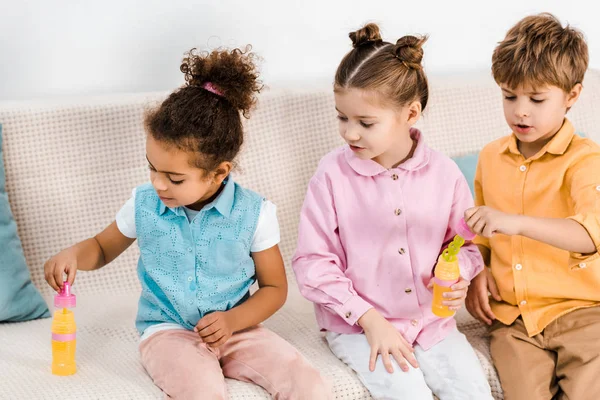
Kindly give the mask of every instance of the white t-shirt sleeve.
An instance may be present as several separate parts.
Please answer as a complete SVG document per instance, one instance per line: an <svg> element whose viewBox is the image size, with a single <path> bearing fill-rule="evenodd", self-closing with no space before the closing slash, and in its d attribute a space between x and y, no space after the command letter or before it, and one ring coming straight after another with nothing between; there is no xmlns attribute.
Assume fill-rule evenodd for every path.
<svg viewBox="0 0 600 400"><path fill-rule="evenodd" d="M256 229L253 238L250 251L253 253L264 251L280 243L280 230L276 213L277 209L273 203L265 199L262 204Z"/></svg>
<svg viewBox="0 0 600 400"><path fill-rule="evenodd" d="M272 202L265 200L262 204L256 229L252 241L250 252L258 252L266 250L276 245L280 242L280 231L276 213L277 209ZM133 189L131 198L124 204L117 214L116 219L117 226L121 233L125 236L133 239L137 238L135 219L135 189Z"/></svg>
<svg viewBox="0 0 600 400"><path fill-rule="evenodd" d="M137 238L135 220L135 195L136 191L134 187L132 192L132 196L122 207L117 214L116 219L116 223L119 230L123 235L129 238L133 239Z"/></svg>

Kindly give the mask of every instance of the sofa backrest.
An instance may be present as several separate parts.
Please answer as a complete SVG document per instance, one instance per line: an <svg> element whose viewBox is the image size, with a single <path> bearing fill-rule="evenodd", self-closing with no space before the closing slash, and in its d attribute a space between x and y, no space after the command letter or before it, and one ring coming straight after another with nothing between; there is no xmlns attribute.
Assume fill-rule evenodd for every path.
<svg viewBox="0 0 600 400"><path fill-rule="evenodd" d="M148 180L142 121L144 110L164 98L163 92L59 100L0 103L0 122L3 126L4 146L8 193L34 283L45 293L51 292L43 278L43 263L53 254L65 247L97 233L112 221L134 187ZM331 87L315 89L289 90L269 90L260 96L259 104L246 125L246 140L235 176L238 182L262 194L277 204L282 233L281 246L288 269L296 242L298 219L307 184L321 157L342 142L337 133L337 123ZM503 117L501 93L487 72L456 75L434 76L430 77L431 97L423 119L419 123L428 145L451 156L475 152L491 141L509 132ZM95 292L140 290L135 273L138 251L136 245L103 270L77 276L77 291ZM569 114L577 129L600 143L600 71L592 70L587 74L582 97ZM295 287L293 274L289 274L291 287Z"/></svg>

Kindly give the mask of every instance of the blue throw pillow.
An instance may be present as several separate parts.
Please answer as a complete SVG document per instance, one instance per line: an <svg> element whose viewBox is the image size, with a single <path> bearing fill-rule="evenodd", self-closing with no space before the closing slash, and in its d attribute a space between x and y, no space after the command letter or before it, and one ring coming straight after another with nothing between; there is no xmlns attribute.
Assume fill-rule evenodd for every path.
<svg viewBox="0 0 600 400"><path fill-rule="evenodd" d="M17 233L17 227L11 212L7 194L2 153L2 128L0 124L0 250L0 321L23 321L50 316L48 307L37 289L33 284L30 277L30 273L27 267L20 240Z"/></svg>
<svg viewBox="0 0 600 400"><path fill-rule="evenodd" d="M461 171L465 177L469 185L472 194L474 197L474 181L477 164L478 160L479 152L468 154L463 156L457 157L452 158L458 166Z"/></svg>

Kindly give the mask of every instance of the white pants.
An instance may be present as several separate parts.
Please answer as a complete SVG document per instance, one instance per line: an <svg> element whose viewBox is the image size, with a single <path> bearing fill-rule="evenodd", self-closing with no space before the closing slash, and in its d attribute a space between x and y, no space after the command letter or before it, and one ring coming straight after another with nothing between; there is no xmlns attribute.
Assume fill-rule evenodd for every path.
<svg viewBox="0 0 600 400"><path fill-rule="evenodd" d="M375 371L371 372L369 368L370 347L364 334L341 334L328 332L326 338L333 353L355 371L374 399L407 400L431 400L434 394L441 400L493 400L490 387L475 353L463 334L455 329L442 341L425 352L419 345L415 346L415 355L420 367L416 369L409 365L409 371L403 372L390 355L394 369L393 373L387 372L380 355L377 360Z"/></svg>

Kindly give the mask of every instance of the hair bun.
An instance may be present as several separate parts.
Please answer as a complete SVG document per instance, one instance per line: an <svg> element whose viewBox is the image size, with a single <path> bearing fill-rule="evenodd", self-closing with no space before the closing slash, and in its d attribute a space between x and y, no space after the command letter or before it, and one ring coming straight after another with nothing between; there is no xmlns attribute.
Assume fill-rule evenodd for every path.
<svg viewBox="0 0 600 400"><path fill-rule="evenodd" d="M229 101L235 108L247 116L256 101L256 95L263 87L259 77L256 63L259 58L251 50L249 45L242 49L236 48L230 50L220 49L209 52L198 52L193 48L185 54L180 69L184 74L188 86L199 88L210 92Z"/></svg>
<svg viewBox="0 0 600 400"><path fill-rule="evenodd" d="M424 53L422 47L428 37L418 37L410 35L406 35L398 40L392 51L398 59L407 67L413 69L420 69Z"/></svg>
<svg viewBox="0 0 600 400"><path fill-rule="evenodd" d="M360 29L356 31L349 33L349 36L352 41L354 49L363 45L382 41L382 39L378 25L374 23L369 23Z"/></svg>

